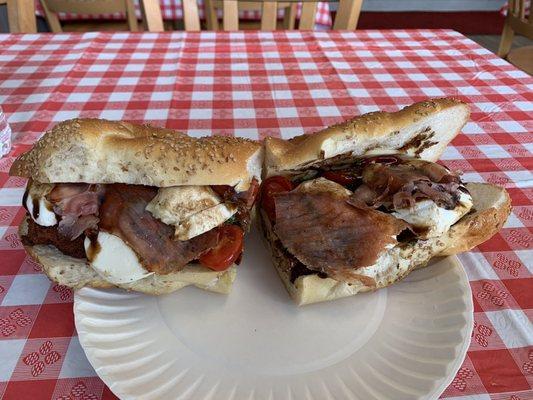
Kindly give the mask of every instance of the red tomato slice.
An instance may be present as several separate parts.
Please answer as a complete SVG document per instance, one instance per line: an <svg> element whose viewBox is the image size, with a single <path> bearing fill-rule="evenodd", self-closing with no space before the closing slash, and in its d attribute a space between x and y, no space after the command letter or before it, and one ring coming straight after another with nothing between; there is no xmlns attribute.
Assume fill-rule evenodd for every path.
<svg viewBox="0 0 533 400"><path fill-rule="evenodd" d="M218 228L218 243L215 247L202 254L199 258L200 263L209 268L216 271L224 271L239 257L243 249L243 238L244 234L242 229L235 225L224 225Z"/></svg>
<svg viewBox="0 0 533 400"><path fill-rule="evenodd" d="M275 204L273 196L274 194L278 193L291 191L293 189L293 185L290 180L284 177L280 176L275 176L267 178L262 184L261 187L261 206L265 211L269 217L270 221L275 222Z"/></svg>
<svg viewBox="0 0 533 400"><path fill-rule="evenodd" d="M336 171L324 171L322 174L323 177L329 180L337 183L343 186L348 186L357 182L358 178L356 175L349 171L345 170L338 170Z"/></svg>

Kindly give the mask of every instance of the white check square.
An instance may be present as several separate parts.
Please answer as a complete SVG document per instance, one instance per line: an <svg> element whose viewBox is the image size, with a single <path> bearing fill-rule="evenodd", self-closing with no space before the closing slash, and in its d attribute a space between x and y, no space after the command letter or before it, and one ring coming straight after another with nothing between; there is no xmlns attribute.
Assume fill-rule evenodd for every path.
<svg viewBox="0 0 533 400"><path fill-rule="evenodd" d="M522 125L515 121L497 121L497 124L508 133L515 133L527 132L527 131Z"/></svg>
<svg viewBox="0 0 533 400"><path fill-rule="evenodd" d="M428 96L432 96L430 97L437 96L443 96L444 94L444 92L440 89L436 87L422 87L421 90Z"/></svg>
<svg viewBox="0 0 533 400"><path fill-rule="evenodd" d="M276 113L278 118L294 118L298 116L298 113L296 108L292 107L282 107L280 108L276 108Z"/></svg>
<svg viewBox="0 0 533 400"><path fill-rule="evenodd" d="M270 75L272 76L268 76L268 79L269 83L274 84L284 84L288 83L287 78L286 76L274 75Z"/></svg>
<svg viewBox="0 0 533 400"><path fill-rule="evenodd" d="M485 312L487 316L496 330L498 334L507 348L517 348L533 346L533 335L530 333L533 332L533 324L522 310L517 310L505 309L505 310Z"/></svg>
<svg viewBox="0 0 533 400"><path fill-rule="evenodd" d="M67 103L84 103L88 101L91 97L91 93L76 93L76 92L68 95L67 99Z"/></svg>
<svg viewBox="0 0 533 400"><path fill-rule="evenodd" d="M320 75L304 75L303 77L306 82L309 83L320 83L324 82L324 80L322 76Z"/></svg>
<svg viewBox="0 0 533 400"><path fill-rule="evenodd" d="M0 363L0 381L6 382L9 381L19 359L25 344L27 340L21 339L19 340L0 340L0 360L2 360Z"/></svg>
<svg viewBox="0 0 533 400"><path fill-rule="evenodd" d="M213 100L213 92L209 91L194 91L192 94L192 100L195 101L209 101Z"/></svg>
<svg viewBox="0 0 533 400"><path fill-rule="evenodd" d="M251 82L250 77L248 76L232 76L231 79L231 83L234 84L250 84ZM212 84L212 81L211 82Z"/></svg>
<svg viewBox="0 0 533 400"><path fill-rule="evenodd" d="M189 113L189 118L192 120L198 120L211 119L212 117L212 109L211 109L205 108L207 109L191 109Z"/></svg>
<svg viewBox="0 0 533 400"><path fill-rule="evenodd" d="M292 92L289 90L275 90L271 93L273 93L273 98L276 100L292 99Z"/></svg>
<svg viewBox="0 0 533 400"><path fill-rule="evenodd" d="M132 96L132 93L130 92L113 92L109 97L109 101L112 102L126 102L130 100Z"/></svg>
<svg viewBox="0 0 533 400"><path fill-rule="evenodd" d="M148 120L162 120L166 121L168 116L169 111L168 107L164 109L148 109L145 114L145 119Z"/></svg>
<svg viewBox="0 0 533 400"><path fill-rule="evenodd" d="M313 89L311 90L310 91L311 96L313 99L330 98L332 97L330 91L327 89Z"/></svg>
<svg viewBox="0 0 533 400"><path fill-rule="evenodd" d="M252 108L236 108L234 109L233 110L233 117L236 119L255 119L255 110Z"/></svg>
<svg viewBox="0 0 533 400"><path fill-rule="evenodd" d="M253 98L253 93L249 91L233 91L232 94L233 100L252 100Z"/></svg>
<svg viewBox="0 0 533 400"><path fill-rule="evenodd" d="M23 274L21 275L16 275L9 289L2 302L2 306L28 305L35 304L42 304L50 286L50 282L44 274Z"/></svg>
<svg viewBox="0 0 533 400"><path fill-rule="evenodd" d="M53 117L53 121L56 122L64 121L65 120L75 118L79 116L80 111L74 110L67 110L63 111L57 111Z"/></svg>
<svg viewBox="0 0 533 400"><path fill-rule="evenodd" d="M97 375L87 359L85 353L80 344L77 336L73 336L71 339L61 367L59 378L65 379L66 378L92 377Z"/></svg>
<svg viewBox="0 0 533 400"><path fill-rule="evenodd" d="M386 93L391 97L398 97L407 96L407 93L401 88L385 88Z"/></svg>
<svg viewBox="0 0 533 400"><path fill-rule="evenodd" d="M207 85L211 85L214 83L214 79L213 76L195 76L194 79L194 84L200 85L199 84Z"/></svg>
<svg viewBox="0 0 533 400"><path fill-rule="evenodd" d="M170 91L166 91L164 92L152 92L151 97L151 101L170 101L172 98L173 94L174 93Z"/></svg>
<svg viewBox="0 0 533 400"><path fill-rule="evenodd" d="M317 106L317 111L319 116L324 117L334 117L339 116L341 115L337 107L335 106Z"/></svg>
<svg viewBox="0 0 533 400"><path fill-rule="evenodd" d="M139 80L139 78L137 77L122 77L118 79L117 84L119 86L123 85L125 86L129 85L133 86L138 84Z"/></svg>
<svg viewBox="0 0 533 400"><path fill-rule="evenodd" d="M120 110L106 109L101 112L99 116L100 118L112 120L120 120L122 119L124 114L124 110Z"/></svg>

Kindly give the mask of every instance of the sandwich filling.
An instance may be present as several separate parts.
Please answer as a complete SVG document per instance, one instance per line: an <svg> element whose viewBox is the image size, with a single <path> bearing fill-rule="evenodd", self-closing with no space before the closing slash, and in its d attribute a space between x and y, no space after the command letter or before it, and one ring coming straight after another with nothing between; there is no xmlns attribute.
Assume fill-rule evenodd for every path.
<svg viewBox="0 0 533 400"><path fill-rule="evenodd" d="M408 242L423 243L442 235L472 208L472 199L458 175L435 163L394 155L361 158L335 165L330 164L301 171L295 171L288 177L276 176L266 179L262 184L261 203L262 211L267 220L264 224L275 252L289 259L287 273L293 283L301 275L316 274L349 283L361 282L368 286L374 286L394 268L400 273L407 272L408 264L406 257L402 258L402 250Z"/></svg>
<svg viewBox="0 0 533 400"><path fill-rule="evenodd" d="M161 188L140 185L67 183L45 184L29 181L22 203L28 212L28 232L22 239L25 245L52 245L68 256L87 259L90 266L111 283L123 283L135 281L153 274L166 274L182 270L188 263L197 262L213 270L222 271L241 260L243 235L249 224L249 214L258 190L258 182L254 178L247 192L236 193L233 187L223 187L225 192L234 193L230 201L217 194L221 187L192 186Z"/></svg>

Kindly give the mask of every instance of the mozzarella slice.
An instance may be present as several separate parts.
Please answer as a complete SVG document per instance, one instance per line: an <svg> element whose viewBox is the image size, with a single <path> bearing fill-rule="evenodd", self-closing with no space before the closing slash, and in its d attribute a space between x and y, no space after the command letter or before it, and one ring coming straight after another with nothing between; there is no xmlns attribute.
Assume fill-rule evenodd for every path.
<svg viewBox="0 0 533 400"><path fill-rule="evenodd" d="M298 192L309 193L329 193L338 198L345 198L350 196L352 192L341 185L337 183L321 177L303 182L294 190Z"/></svg>
<svg viewBox="0 0 533 400"><path fill-rule="evenodd" d="M473 204L471 196L467 193L461 192L459 201L455 209L451 210L444 209L431 200L423 200L418 202L411 208L400 209L393 212L392 215L409 223L416 228L428 230L422 235L427 238L439 236L448 231L452 225L462 218L465 214L469 212Z"/></svg>
<svg viewBox="0 0 533 400"><path fill-rule="evenodd" d="M201 211L191 216L176 226L175 236L180 240L187 240L210 230L220 225L233 216L237 212L236 208L231 209L224 204L221 204Z"/></svg>
<svg viewBox="0 0 533 400"><path fill-rule="evenodd" d="M153 274L145 269L140 263L137 256L131 248L121 239L117 236L101 231L97 235L97 245L93 249L89 238L85 238L84 244L85 250L90 262L91 267L106 280L114 284L120 284L133 282L144 278Z"/></svg>
<svg viewBox="0 0 533 400"><path fill-rule="evenodd" d="M48 227L56 225L58 222L57 218L53 210L52 204L45 198L46 194L51 190L52 186L47 184L41 185L32 183L28 191L28 195L26 199L26 207L32 219L38 224L42 226Z"/></svg>
<svg viewBox="0 0 533 400"><path fill-rule="evenodd" d="M158 193L151 202L147 205L146 210L166 224L176 226L175 235L180 240L187 240L206 232L220 225L233 216L238 211L235 206L224 204L214 191L209 186L178 186L174 187L164 188L159 189Z"/></svg>
<svg viewBox="0 0 533 400"><path fill-rule="evenodd" d="M192 215L203 210L213 207L221 203L221 201L214 191L209 186L174 186L176 187L160 188L157 194L147 206L146 209L163 222L170 225L177 225Z"/></svg>

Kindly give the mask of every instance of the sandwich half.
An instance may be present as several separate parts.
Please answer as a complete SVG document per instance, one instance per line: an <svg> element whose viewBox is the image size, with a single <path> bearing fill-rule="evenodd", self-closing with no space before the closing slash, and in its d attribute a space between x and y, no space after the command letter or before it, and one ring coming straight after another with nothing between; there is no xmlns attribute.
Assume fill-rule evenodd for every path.
<svg viewBox="0 0 533 400"><path fill-rule="evenodd" d="M262 157L262 146L254 141L224 136L194 138L167 129L95 119L75 119L60 123L42 137L31 150L17 158L11 167L10 175L29 178L23 199L26 215L19 228L19 235L27 251L42 267L51 280L74 289L86 286L106 288L116 287L152 294L163 294L191 285L215 292L226 293L230 291L243 250L243 235L249 229L252 209L259 188Z"/></svg>
<svg viewBox="0 0 533 400"><path fill-rule="evenodd" d="M415 104L394 113L376 112L363 115L311 135L302 135L286 141L275 138L266 138L260 206L261 226L270 248L274 265L292 298L300 305L336 299L385 287L403 278L413 270L426 265L432 257L449 255L468 250L490 238L502 227L511 210L509 195L503 188L489 184L463 183L459 174L435 163L451 140L458 134L469 118L469 107L454 99L436 99Z"/></svg>

